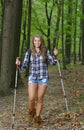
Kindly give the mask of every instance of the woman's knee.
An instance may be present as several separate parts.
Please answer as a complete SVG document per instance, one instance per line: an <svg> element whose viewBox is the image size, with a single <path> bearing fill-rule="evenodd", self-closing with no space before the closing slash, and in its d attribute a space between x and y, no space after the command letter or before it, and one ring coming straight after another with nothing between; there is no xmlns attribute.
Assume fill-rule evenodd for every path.
<svg viewBox="0 0 84 130"><path fill-rule="evenodd" d="M34 103L35 101L35 99L31 97L30 96L29 101L30 103Z"/></svg>
<svg viewBox="0 0 84 130"><path fill-rule="evenodd" d="M43 100L43 96L39 96L41 97L38 97L37 102L40 104L42 104Z"/></svg>

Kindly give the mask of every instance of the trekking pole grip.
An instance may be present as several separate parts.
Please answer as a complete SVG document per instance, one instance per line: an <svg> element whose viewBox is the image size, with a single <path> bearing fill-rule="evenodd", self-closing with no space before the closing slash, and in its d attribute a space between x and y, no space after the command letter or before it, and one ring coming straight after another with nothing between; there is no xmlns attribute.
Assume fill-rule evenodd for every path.
<svg viewBox="0 0 84 130"><path fill-rule="evenodd" d="M58 62L58 56L56 54L56 58Z"/></svg>
<svg viewBox="0 0 84 130"><path fill-rule="evenodd" d="M20 66L20 58L18 56L16 59L16 71L18 71Z"/></svg>
<svg viewBox="0 0 84 130"><path fill-rule="evenodd" d="M19 69L19 65L16 65L16 71L20 70Z"/></svg>

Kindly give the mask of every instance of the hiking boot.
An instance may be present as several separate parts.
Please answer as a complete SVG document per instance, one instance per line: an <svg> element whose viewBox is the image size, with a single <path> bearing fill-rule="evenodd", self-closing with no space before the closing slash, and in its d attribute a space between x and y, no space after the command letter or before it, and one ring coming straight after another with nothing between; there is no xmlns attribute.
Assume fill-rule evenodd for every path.
<svg viewBox="0 0 84 130"><path fill-rule="evenodd" d="M36 116L35 118L34 116L34 122L33 126L36 128L38 128L41 122L40 123L41 119L40 116Z"/></svg>
<svg viewBox="0 0 84 130"><path fill-rule="evenodd" d="M28 122L31 123L32 122L34 117L36 114L36 110L34 109L33 111L29 110L28 117Z"/></svg>

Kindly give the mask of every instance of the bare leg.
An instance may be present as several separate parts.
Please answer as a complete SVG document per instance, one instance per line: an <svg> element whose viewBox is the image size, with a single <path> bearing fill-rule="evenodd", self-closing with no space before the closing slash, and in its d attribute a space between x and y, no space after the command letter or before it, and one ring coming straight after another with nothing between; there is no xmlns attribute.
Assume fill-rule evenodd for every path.
<svg viewBox="0 0 84 130"><path fill-rule="evenodd" d="M38 88L37 101L36 112L36 116L40 116L41 111L43 106L43 100L44 96L47 86L45 85L39 85Z"/></svg>
<svg viewBox="0 0 84 130"><path fill-rule="evenodd" d="M29 83L28 85L28 89L29 101L29 108L31 111L35 109L35 99L37 92L37 87L38 85L33 83Z"/></svg>

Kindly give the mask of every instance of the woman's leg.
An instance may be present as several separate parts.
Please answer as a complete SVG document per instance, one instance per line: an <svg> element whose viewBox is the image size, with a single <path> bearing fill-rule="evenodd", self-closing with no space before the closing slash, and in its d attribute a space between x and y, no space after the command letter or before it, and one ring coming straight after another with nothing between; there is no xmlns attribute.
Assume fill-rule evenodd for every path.
<svg viewBox="0 0 84 130"><path fill-rule="evenodd" d="M44 96L47 86L45 85L39 85L38 87L37 100L36 112L36 116L40 116L41 111L43 106L43 100Z"/></svg>
<svg viewBox="0 0 84 130"><path fill-rule="evenodd" d="M28 122L31 123L33 119L36 114L35 103L35 99L37 91L37 84L33 83L29 83L28 85L28 89L29 101L29 107L28 118Z"/></svg>
<svg viewBox="0 0 84 130"><path fill-rule="evenodd" d="M35 108L35 99L37 91L37 87L38 85L34 83L29 83L28 86L28 90L29 102L29 110L33 111Z"/></svg>
<svg viewBox="0 0 84 130"><path fill-rule="evenodd" d="M43 100L44 96L47 86L45 85L38 85L38 89L37 98L36 111L36 115L34 119L34 127L38 128L40 124L40 115L43 105Z"/></svg>

